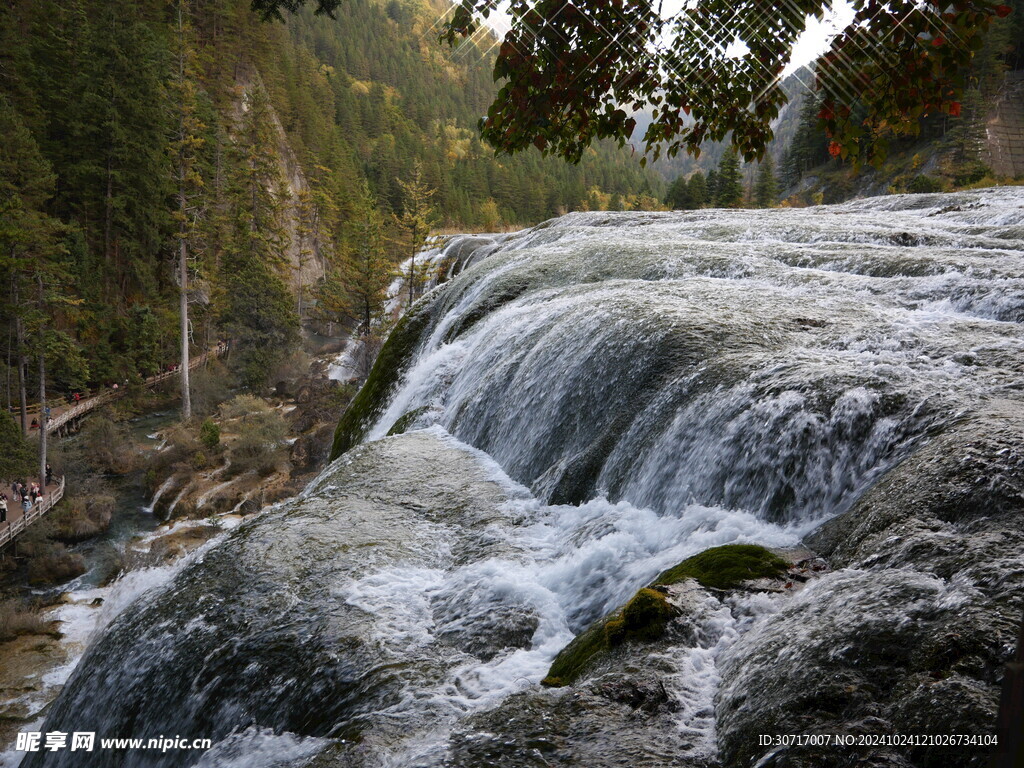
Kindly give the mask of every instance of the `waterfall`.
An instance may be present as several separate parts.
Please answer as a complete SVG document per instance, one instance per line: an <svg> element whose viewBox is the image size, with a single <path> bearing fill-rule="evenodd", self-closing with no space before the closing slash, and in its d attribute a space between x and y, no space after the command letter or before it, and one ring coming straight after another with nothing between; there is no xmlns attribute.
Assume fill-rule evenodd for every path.
<svg viewBox="0 0 1024 768"><path fill-rule="evenodd" d="M693 597L688 639L653 650L643 661L657 670L666 709L656 716L610 715L579 737L574 724L595 713L576 701L582 690L550 694L537 687L556 654L593 621L610 613L667 568L712 546L736 542L791 548L829 519L848 511L893 472L991 401L1019 400L1024 371L1024 197L1018 188L948 194L896 196L807 209L668 213L576 213L512 235L452 237L431 255L446 278L427 292L388 341L352 418L342 422L353 444L297 498L256 515L181 571L157 597L131 604L92 646L48 716L46 728L117 735L210 737L216 744L207 753L97 753L95 766L253 765L453 766L542 764L575 737L596 744L576 764L716 765L720 696L738 697L747 674L764 691L781 656L758 642L782 642L792 633L828 659L847 653L813 625L813 599L829 600L828 620L887 621L900 628L899 611L873 616L867 595L923 601L906 615L921 617L986 602L976 587L942 585L940 575L889 571L882 581L855 567L832 574L791 602L785 593ZM520 736L530 749L508 763L486 751L510 748ZM756 671L742 667L746 651L767 659ZM47 757L46 766L74 765L68 753ZM941 545L954 533L920 524ZM799 616L806 630L788 632L790 616Z"/></svg>

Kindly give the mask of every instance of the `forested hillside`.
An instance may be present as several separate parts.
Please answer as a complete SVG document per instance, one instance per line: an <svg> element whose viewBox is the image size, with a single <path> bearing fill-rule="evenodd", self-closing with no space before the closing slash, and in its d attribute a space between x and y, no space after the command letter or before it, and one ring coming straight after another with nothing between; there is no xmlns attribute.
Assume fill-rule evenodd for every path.
<svg viewBox="0 0 1024 768"><path fill-rule="evenodd" d="M790 204L835 203L859 194L883 194L887 192L931 192L1013 180L1014 174L992 156L998 152L991 129L1008 100L1021 100L1020 89L1013 90L1024 69L1024 1L1011 0L1009 14L994 19L964 79L964 94L953 113L928 114L922 105L920 118L913 123L919 132L908 135L889 130L883 138L888 142L888 157L876 167L864 165L857 167L829 154L830 139L818 124L821 105L812 89L815 74L806 68L783 83L790 101L773 124L774 139L769 146L779 203L787 196ZM726 143L709 143L699 158L685 157L658 160L653 166L673 182L681 176L719 174ZM742 167L744 193L736 204L756 204L756 186L764 165L752 164ZM692 195L679 195L679 183L674 194L671 189L666 201L675 207L692 207ZM714 193L703 204L719 204Z"/></svg>
<svg viewBox="0 0 1024 768"><path fill-rule="evenodd" d="M379 312L391 269L414 244L409 235L421 224L478 229L529 223L611 197L641 205L662 193L659 178L626 152L601 147L577 167L533 154L499 158L476 137L476 122L494 95L488 43L451 50L438 42L434 22L442 11L417 0L350 0L333 20L303 12L282 22L263 22L245 0L8 0L0 16L0 253L3 268L4 406L16 405L22 392L34 401L42 374L54 394L146 376L178 359L179 292L187 295L192 346L198 351L221 336L239 340L234 363L249 384L260 384L296 340L300 315L351 323ZM430 202L424 221L410 224L407 182L415 176Z"/></svg>

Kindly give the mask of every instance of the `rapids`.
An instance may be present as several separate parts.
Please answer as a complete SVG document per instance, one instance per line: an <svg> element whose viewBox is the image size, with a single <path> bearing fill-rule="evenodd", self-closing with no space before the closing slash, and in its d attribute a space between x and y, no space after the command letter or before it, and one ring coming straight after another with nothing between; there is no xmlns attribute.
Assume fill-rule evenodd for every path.
<svg viewBox="0 0 1024 768"><path fill-rule="evenodd" d="M369 382L338 426L342 453L301 496L254 517L185 568L168 586L125 609L87 653L47 718L44 730L95 731L102 736L212 737L210 752L105 751L93 756L96 766L393 766L548 765L538 744L496 758L480 744L511 744L528 730L515 719L537 716L530 728L586 721L573 753L581 765L715 765L720 743L715 706L751 680L764 687L773 663L757 640L785 645L788 617L812 613L814 599L829 600L830 636L810 628L793 636L827 649L842 640L840 618L856 621L891 580L885 599L918 601L908 616L982 594L967 584L952 585L915 560L905 580L893 569L882 583L865 576L855 561L797 596L695 597L689 640L661 648L642 663L658 668L670 713L628 734L613 710L563 715L576 692L539 693L538 683L562 646L669 566L711 546L737 541L794 547L823 522L849 512L893 468L993 400L1014 411L1024 382L1024 188L1003 188L942 195L893 196L807 209L571 214L513 235L454 237L428 255L445 279L411 308L386 345ZM72 752L28 756L25 766L76 766Z"/></svg>

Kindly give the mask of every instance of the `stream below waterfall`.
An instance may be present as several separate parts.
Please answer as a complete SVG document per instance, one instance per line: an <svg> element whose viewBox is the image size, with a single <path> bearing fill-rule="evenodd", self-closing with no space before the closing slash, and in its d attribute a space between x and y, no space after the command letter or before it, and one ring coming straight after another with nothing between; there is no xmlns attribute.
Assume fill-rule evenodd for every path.
<svg viewBox="0 0 1024 768"><path fill-rule="evenodd" d="M444 279L405 313L338 428L337 457L299 497L270 507L189 559L166 583L126 606L91 645L47 716L43 730L94 731L100 737L210 738L210 750L106 749L90 755L89 766L395 766L618 766L847 765L839 759L777 755L757 746L755 734L788 727L936 732L949 714L991 734L998 681L1024 602L1020 425L1024 425L1024 187L945 194L892 196L806 209L570 214L513 235L453 237L430 254ZM797 589L731 591L687 587L684 612L658 643L626 645L572 686L548 690L538 685L563 647L666 570L711 547L738 542L821 554L830 567ZM986 751L871 753L865 766L984 765ZM67 752L28 754L25 767L83 765ZM934 642L956 635L956 652Z"/></svg>

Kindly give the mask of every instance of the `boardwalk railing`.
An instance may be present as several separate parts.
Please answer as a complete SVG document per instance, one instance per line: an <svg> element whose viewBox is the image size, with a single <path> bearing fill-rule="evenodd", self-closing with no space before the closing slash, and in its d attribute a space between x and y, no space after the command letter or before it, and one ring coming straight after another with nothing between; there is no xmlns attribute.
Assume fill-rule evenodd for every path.
<svg viewBox="0 0 1024 768"><path fill-rule="evenodd" d="M124 394L127 390L108 390L98 395L82 401L73 407L54 416L48 420L46 426L48 434L57 430L88 412ZM226 353L229 347L226 343L217 346L191 359L189 365L190 371L204 364L211 356L219 357ZM166 371L148 378L144 382L144 387L150 387L169 378L179 375L180 370Z"/></svg>
<svg viewBox="0 0 1024 768"><path fill-rule="evenodd" d="M0 523L0 549L7 544L34 522L39 519L55 505L63 497L65 489L65 478L62 477L57 487L35 504L19 519L11 522L4 528ZM14 510L8 510L9 518Z"/></svg>
<svg viewBox="0 0 1024 768"><path fill-rule="evenodd" d="M56 489L43 497L39 503L32 506L20 519L11 522L5 527L0 523L0 548L4 547L24 531L34 522L39 519L63 497L65 489L65 479L62 477ZM120 390L111 389L79 403L71 408L53 416L45 425L48 434L57 430L97 407L113 400L126 393L126 389ZM229 345L221 342L215 347L190 360L189 369L191 370L204 364L211 356L219 357L227 353ZM180 368L158 374L146 379L143 386L149 387L179 374ZM9 519L16 510L10 509L8 515Z"/></svg>

